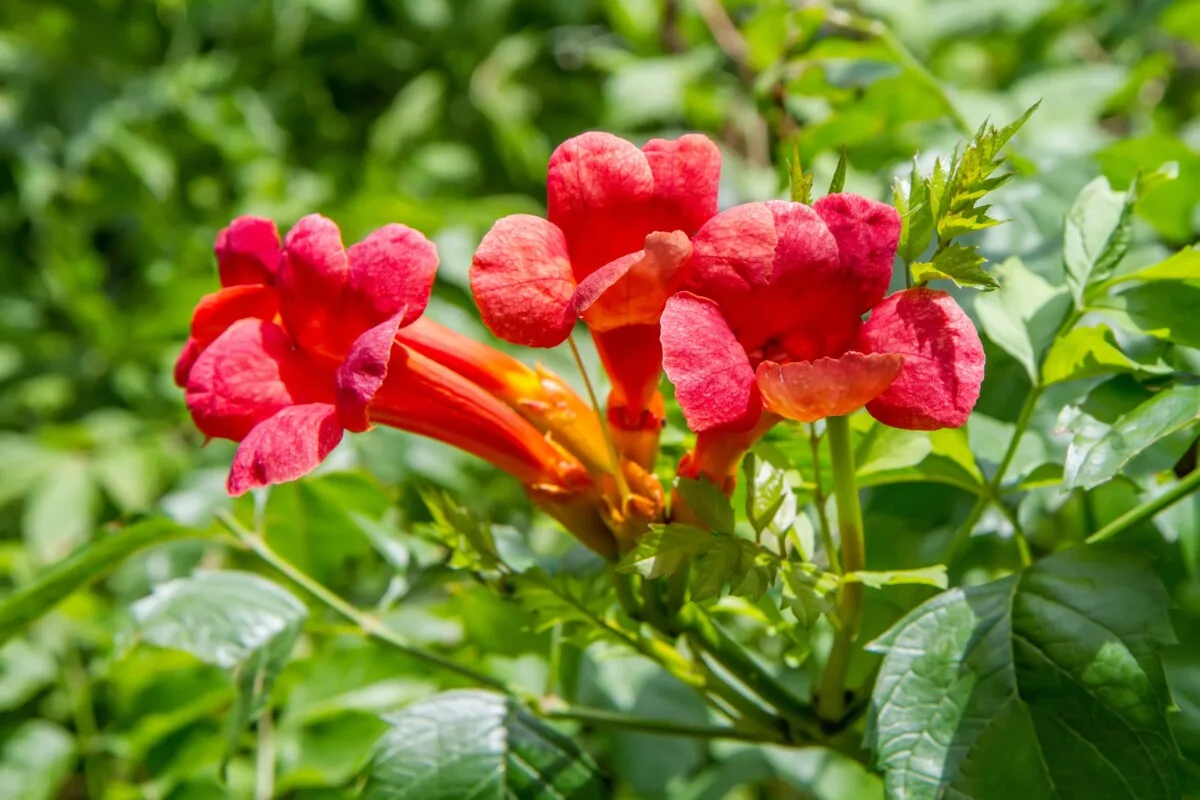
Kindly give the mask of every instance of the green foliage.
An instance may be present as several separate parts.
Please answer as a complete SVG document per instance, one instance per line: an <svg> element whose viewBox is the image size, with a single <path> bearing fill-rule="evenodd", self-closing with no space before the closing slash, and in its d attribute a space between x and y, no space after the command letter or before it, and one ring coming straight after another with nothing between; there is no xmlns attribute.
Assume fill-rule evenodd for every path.
<svg viewBox="0 0 1200 800"><path fill-rule="evenodd" d="M554 800L565 797L583 799L604 797L604 784L593 761L569 738L536 720L507 697L482 691L459 691L440 694L413 704L386 718L389 728L376 746L367 771L369 779L362 795L369 800L405 798L412 800L447 800L521 797Z"/></svg>
<svg viewBox="0 0 1200 800"><path fill-rule="evenodd" d="M982 799L1008 797L1081 797L1176 798L1181 794L1172 764L1176 754L1165 714L1169 701L1159 652L1172 641L1167 593L1146 563L1127 553L1091 548L1054 555L1021 572L993 582L944 593L914 610L872 646L886 655L872 701L872 745L886 774L889 797L934 798L952 792Z"/></svg>

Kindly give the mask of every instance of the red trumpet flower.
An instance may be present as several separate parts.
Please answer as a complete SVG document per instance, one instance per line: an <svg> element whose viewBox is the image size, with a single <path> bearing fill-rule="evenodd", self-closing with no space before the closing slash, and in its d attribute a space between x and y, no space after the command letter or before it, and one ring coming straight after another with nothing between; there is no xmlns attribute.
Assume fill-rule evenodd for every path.
<svg viewBox="0 0 1200 800"><path fill-rule="evenodd" d="M208 435L240 442L227 487L233 495L271 483L294 479L313 469L341 439L344 430L362 431L375 421L437 438L491 461L545 497L591 484L582 466L492 394L446 366L395 342L398 331L417 319L427 306L437 265L436 249L420 233L401 225L388 225L346 250L335 224L315 214L299 221L281 245L273 223L257 218L239 218L218 237L216 251L224 289L202 300L193 319L192 335L176 369L177 380L186 384L188 406L199 429Z"/></svg>
<svg viewBox="0 0 1200 800"><path fill-rule="evenodd" d="M764 409L799 422L844 415L864 406L877 420L894 427L926 430L963 425L975 404L983 376L984 351L971 321L948 294L921 287L885 297L901 227L900 215L890 206L851 194L833 194L810 206L784 202L753 203L733 208L711 219L694 237L691 270L681 292L669 300L661 324L665 367L690 428L697 431L744 430L756 426Z"/></svg>
<svg viewBox="0 0 1200 800"><path fill-rule="evenodd" d="M565 341L580 316L592 328L597 348L613 384L608 416L624 454L646 466L651 462L663 418L658 386L662 368L658 323L667 300L685 280L692 249L689 237L716 213L720 155L715 145L704 136L692 134L673 141L652 140L641 149L613 135L591 131L561 144L551 157L548 176L548 220L524 214L500 219L482 241L472 262L471 286L485 324L500 338L527 346L552 347Z"/></svg>

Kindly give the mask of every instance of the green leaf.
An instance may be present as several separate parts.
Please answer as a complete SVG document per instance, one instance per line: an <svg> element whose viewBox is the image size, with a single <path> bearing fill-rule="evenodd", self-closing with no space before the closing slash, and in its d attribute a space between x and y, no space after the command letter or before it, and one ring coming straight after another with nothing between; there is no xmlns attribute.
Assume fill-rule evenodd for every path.
<svg viewBox="0 0 1200 800"><path fill-rule="evenodd" d="M1115 373L1136 371L1139 367L1118 348L1110 327L1103 325L1092 327L1077 327L1053 343L1045 358L1042 368L1042 384L1049 385L1059 382L1091 378Z"/></svg>
<svg viewBox="0 0 1200 800"><path fill-rule="evenodd" d="M1200 315L1195 312L1200 306L1200 281L1155 281L1138 284L1117 294L1095 301L1094 307L1121 312L1116 316L1118 322L1128 321L1136 332L1190 347L1200 347Z"/></svg>
<svg viewBox="0 0 1200 800"><path fill-rule="evenodd" d="M536 618L535 632L541 633L559 626L575 641L586 643L602 633L594 621L605 617L613 603L611 587L603 573L592 575L549 575L539 567L509 577L508 582L521 606Z"/></svg>
<svg viewBox="0 0 1200 800"><path fill-rule="evenodd" d="M793 145L793 153L788 162L790 189L790 198L794 202L810 205L812 201L812 190L815 176L811 173L805 173L801 163L798 139Z"/></svg>
<svg viewBox="0 0 1200 800"><path fill-rule="evenodd" d="M911 264L922 255L932 240L934 228L934 213L929 194L929 184L919 173L916 161L914 160L909 180L907 195L903 191L903 186L898 181L894 188L895 205L902 218L902 230L897 251L906 264Z"/></svg>
<svg viewBox="0 0 1200 800"><path fill-rule="evenodd" d="M787 466L771 463L764 450L762 455L751 450L743 459L742 466L746 489L746 508L747 518L756 532L760 533L769 528L777 535L784 535L796 519L796 499L787 478Z"/></svg>
<svg viewBox="0 0 1200 800"><path fill-rule="evenodd" d="M1066 269L1066 280L1077 305L1083 306L1084 293L1090 284L1107 279L1124 256L1130 244L1131 215L1136 198L1136 183L1126 192L1113 191L1105 177L1098 177L1085 186L1077 196L1067 216L1064 234L1063 252Z"/></svg>
<svg viewBox="0 0 1200 800"><path fill-rule="evenodd" d="M419 492L433 518L435 524L427 527L432 536L451 551L450 567L480 572L495 570L500 563L491 526L468 509L458 503L448 493L430 490Z"/></svg>
<svg viewBox="0 0 1200 800"><path fill-rule="evenodd" d="M719 597L727 586L733 596L746 596L757 601L774 584L778 569L778 557L751 541L727 534L711 535L708 544L693 561L692 598L698 601Z"/></svg>
<svg viewBox="0 0 1200 800"><path fill-rule="evenodd" d="M286 662L301 633L307 614L306 606L281 586L255 574L231 571L198 572L192 577L174 580L155 587L152 594L134 604L131 609L139 638L160 647L185 651L205 662L230 671L237 686L237 699L228 724L230 750L243 729L266 705L275 678Z"/></svg>
<svg viewBox="0 0 1200 800"><path fill-rule="evenodd" d="M1115 420L1111 427L1094 439L1076 437L1068 451L1063 486L1068 489L1079 487L1089 489L1112 479L1136 456L1160 440L1191 426L1200 418L1200 384L1180 384L1169 387Z"/></svg>
<svg viewBox="0 0 1200 800"><path fill-rule="evenodd" d="M75 743L71 734L59 725L40 719L32 719L22 723L8 735L0 752L0 797L24 800L50 800L61 796L62 787L71 774L77 758Z"/></svg>
<svg viewBox="0 0 1200 800"><path fill-rule="evenodd" d="M1112 278L1103 285L1104 289L1123 283L1133 281L1200 281L1200 251L1192 247L1186 247L1162 261Z"/></svg>
<svg viewBox="0 0 1200 800"><path fill-rule="evenodd" d="M522 798L533 800L584 800L607 797L607 790L594 762L574 741L542 723L507 697L486 691L463 690L441 693L384 718L391 727L378 742L367 770L368 780L362 796L365 800L480 800Z"/></svg>
<svg viewBox="0 0 1200 800"><path fill-rule="evenodd" d="M95 524L99 493L87 461L77 455L63 455L50 467L26 499L23 521L23 531L30 553L39 564L53 563L67 556L87 539Z"/></svg>
<svg viewBox="0 0 1200 800"><path fill-rule="evenodd" d="M992 341L1014 357L1024 366L1031 380L1036 384L1039 376L1039 363L1044 352L1050 346L1059 327L1070 306L1070 299L1064 290L1052 286L1043 278L1030 270L1018 259L1013 256L995 268L1000 280L1000 290L976 296L975 307L983 331Z"/></svg>
<svg viewBox="0 0 1200 800"><path fill-rule="evenodd" d="M863 570L846 573L843 577L843 581L859 582L870 588L880 588L884 586L916 584L933 586L940 589L945 589L948 585L946 565L939 564L933 566L907 570L883 571L867 571Z"/></svg>
<svg viewBox="0 0 1200 800"><path fill-rule="evenodd" d="M694 526L676 523L665 525L655 525L638 539L634 549L624 556L617 567L618 571L640 574L644 577L653 579L673 574L684 564L711 545L714 536L709 532Z"/></svg>
<svg viewBox="0 0 1200 800"><path fill-rule="evenodd" d="M856 450L855 457L860 487L906 482L935 482L958 486L970 490L984 481L970 446L966 430L961 428L932 431L911 431L893 428L874 422L863 416L854 419L853 425L868 424L864 436Z"/></svg>
<svg viewBox="0 0 1200 800"><path fill-rule="evenodd" d="M847 153L845 145L843 145L841 151L840 157L829 187L828 194L834 194L842 192L845 182L847 167Z"/></svg>
<svg viewBox="0 0 1200 800"><path fill-rule="evenodd" d="M22 588L9 596L0 605L0 644L6 642L54 607L71 593L90 584L109 572L134 553L151 546L183 538L206 536L210 533L185 528L165 518L151 518L131 525L118 532L98 537L91 543L74 551L70 556L39 575L33 584Z"/></svg>
<svg viewBox="0 0 1200 800"><path fill-rule="evenodd" d="M825 614L831 613L836 606L839 581L837 576L823 571L811 564L800 564L785 561L781 568L784 584L783 600L803 628L810 628Z"/></svg>
<svg viewBox="0 0 1200 800"><path fill-rule="evenodd" d="M676 488L689 508L698 515L700 519L719 532L732 533L735 525L734 513L729 499L712 483L704 478L692 479L680 477L676 479Z"/></svg>
<svg viewBox="0 0 1200 800"><path fill-rule="evenodd" d="M1127 798L1131 800L1169 800L1180 796L1172 763L1176 753L1165 715L1169 700L1158 651L1172 639L1166 590L1149 566L1136 555L1099 547L1077 547L1045 559L1019 573L991 583L948 591L919 606L869 648L886 655L873 694L869 740L886 775L887 796L915 800L949 797L992 798Z"/></svg>
<svg viewBox="0 0 1200 800"><path fill-rule="evenodd" d="M932 262L917 262L910 265L914 283L923 283L932 280L952 280L957 286L989 290L998 288L1000 284L981 267L987 260L979 254L977 247L953 244L935 254Z"/></svg>
<svg viewBox="0 0 1200 800"><path fill-rule="evenodd" d="M0 676L4 677L0 685L0 711L7 711L21 706L54 682L58 671L58 666L53 654L43 647L25 638L10 640L0 650Z"/></svg>

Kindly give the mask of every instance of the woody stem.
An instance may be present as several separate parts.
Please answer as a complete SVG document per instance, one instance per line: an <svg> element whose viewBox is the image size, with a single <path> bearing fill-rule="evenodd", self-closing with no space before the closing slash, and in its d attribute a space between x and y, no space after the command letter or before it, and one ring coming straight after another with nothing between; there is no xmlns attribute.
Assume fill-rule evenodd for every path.
<svg viewBox="0 0 1200 800"><path fill-rule="evenodd" d="M611 462L612 472L619 494L622 512L625 512L630 491L622 470L619 456L613 438L607 418L600 406L596 394L573 336L568 336L567 341L585 386L590 401L601 426Z"/></svg>
<svg viewBox="0 0 1200 800"><path fill-rule="evenodd" d="M829 441L841 547L841 562L844 573L851 573L865 568L865 549L862 518L848 416L827 418L826 430ZM839 721L845 712L845 677L861 621L864 588L858 581L843 582L837 613L838 628L818 691L818 713L827 720Z"/></svg>

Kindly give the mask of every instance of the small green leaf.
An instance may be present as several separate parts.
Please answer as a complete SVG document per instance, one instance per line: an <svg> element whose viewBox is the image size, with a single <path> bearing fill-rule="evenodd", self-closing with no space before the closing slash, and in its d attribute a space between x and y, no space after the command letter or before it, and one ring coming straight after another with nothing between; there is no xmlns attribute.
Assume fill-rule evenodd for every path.
<svg viewBox="0 0 1200 800"><path fill-rule="evenodd" d="M847 153L845 145L843 145L840 156L827 194L834 194L842 192L845 182L847 167Z"/></svg>
<svg viewBox="0 0 1200 800"><path fill-rule="evenodd" d="M786 476L786 468L775 464L751 450L743 460L742 467L746 489L746 508L747 518L756 532L760 533L769 528L777 535L784 534L796 518L796 500Z"/></svg>
<svg viewBox="0 0 1200 800"><path fill-rule="evenodd" d="M676 481L676 488L690 510L697 514L701 520L716 530L725 533L733 533L735 522L734 513L729 499L712 483L704 478L694 479L680 477Z"/></svg>
<svg viewBox="0 0 1200 800"><path fill-rule="evenodd" d="M793 151L792 158L788 161L791 201L810 205L812 201L812 190L815 176L810 173L805 173L802 166L799 153L799 144L798 139L793 145Z"/></svg>
<svg viewBox="0 0 1200 800"><path fill-rule="evenodd" d="M131 609L140 639L158 646L188 652L205 662L230 671L237 686L237 698L228 726L230 752L240 733L267 703L275 678L283 667L300 635L308 613L306 606L281 586L254 574L230 571L204 572L156 586L151 595L135 603Z"/></svg>
<svg viewBox="0 0 1200 800"><path fill-rule="evenodd" d="M1181 795L1173 764L1176 754L1165 712L1170 701L1159 652L1172 638L1167 590L1141 557L1130 553L1091 546L1073 548L1046 558L1022 572L991 583L946 591L915 609L868 648L885 654L873 695L868 739L886 776L887 796L915 800L943 798L1125 798L1129 800L1176 800Z"/></svg>
<svg viewBox="0 0 1200 800"><path fill-rule="evenodd" d="M902 218L902 230L897 252L907 264L911 264L922 255L932 240L934 228L934 214L929 195L929 184L919 173L916 161L914 160L909 180L907 195L903 193L901 184L897 183L894 189L896 207Z"/></svg>
<svg viewBox="0 0 1200 800"><path fill-rule="evenodd" d="M708 546L701 550L693 563L692 598L701 601L720 596L727 586L733 596L745 596L755 600L760 599L776 580L779 558L751 541L730 535L720 534L711 536Z"/></svg>
<svg viewBox="0 0 1200 800"><path fill-rule="evenodd" d="M21 723L8 733L0 753L0 797L16 800L50 800L64 796L64 785L71 774L77 758L76 747L72 734L55 723L40 719L30 719Z"/></svg>
<svg viewBox="0 0 1200 800"><path fill-rule="evenodd" d="M939 564L932 566L918 569L887 571L857 571L846 573L843 577L843 581L859 582L870 588L880 588L885 586L915 584L933 586L940 589L945 589L948 585L947 566Z"/></svg>
<svg viewBox="0 0 1200 800"><path fill-rule="evenodd" d="M685 563L711 545L714 536L708 531L686 524L673 523L666 525L651 526L651 530L639 538L633 550L623 557L617 568L620 572L637 573L652 579L673 574Z"/></svg>
<svg viewBox="0 0 1200 800"><path fill-rule="evenodd" d="M506 696L474 689L443 692L385 717L390 727L376 745L367 772L368 779L362 795L365 800L503 800L524 797L530 800L599 800L608 794L595 762L572 740L542 723Z"/></svg>
<svg viewBox="0 0 1200 800"><path fill-rule="evenodd" d="M22 528L29 551L38 564L54 563L66 557L86 540L95 524L99 495L96 483L86 460L79 455L61 455L26 497Z"/></svg>
<svg viewBox="0 0 1200 800"><path fill-rule="evenodd" d="M1162 439L1195 424L1200 417L1200 384L1184 384L1180 383L1162 391L1117 419L1107 431L1093 440L1089 437L1082 440L1078 437L1070 446L1067 457L1068 466L1064 473L1064 489L1079 487L1089 489L1114 478L1134 457Z"/></svg>
<svg viewBox="0 0 1200 800"><path fill-rule="evenodd" d="M1113 191L1105 177L1099 177L1085 186L1076 198L1067 216L1064 238L1063 251L1066 268L1066 280L1077 305L1082 306L1085 292L1091 284L1107 279L1128 250L1130 239L1131 216L1136 197L1136 184L1125 192Z"/></svg>
<svg viewBox="0 0 1200 800"><path fill-rule="evenodd" d="M782 573L784 580L784 601L802 627L810 628L825 614L831 613L836 606L839 581L837 576L823 571L811 564L797 564L793 562L785 562L782 567Z"/></svg>
<svg viewBox="0 0 1200 800"><path fill-rule="evenodd" d="M1110 327L1103 325L1092 327L1077 327L1053 343L1045 358L1042 368L1042 381L1044 385L1117 373L1136 371L1139 367L1118 348Z"/></svg>
<svg viewBox="0 0 1200 800"><path fill-rule="evenodd" d="M426 528L438 541L451 551L450 567L480 572L491 571L497 568L501 560L498 554L491 526L468 509L456 502L448 493L430 490L420 492L422 498L433 517L434 524Z"/></svg>
<svg viewBox="0 0 1200 800"><path fill-rule="evenodd" d="M1058 329L1070 306L1070 299L1064 290L1051 286L1045 279L1029 270L1019 259L1012 257L995 268L1001 283L1000 290L976 296L975 307L982 328L987 337L1019 361L1036 385L1039 375L1039 363L1044 352L1051 344Z"/></svg>
<svg viewBox="0 0 1200 800"><path fill-rule="evenodd" d="M128 557L148 547L188 537L203 538L211 533L188 529L164 518L150 518L130 525L116 533L99 536L92 542L74 551L69 557L38 575L35 581L10 595L0 605L0 644L4 643L54 607L71 593L92 583L115 568Z"/></svg>
<svg viewBox="0 0 1200 800"><path fill-rule="evenodd" d="M957 286L991 290L999 287L999 283L981 267L987 260L979 254L977 247L953 244L935 254L932 262L918 262L911 265L912 276L914 283L923 283L932 280L944 279L953 281Z"/></svg>

